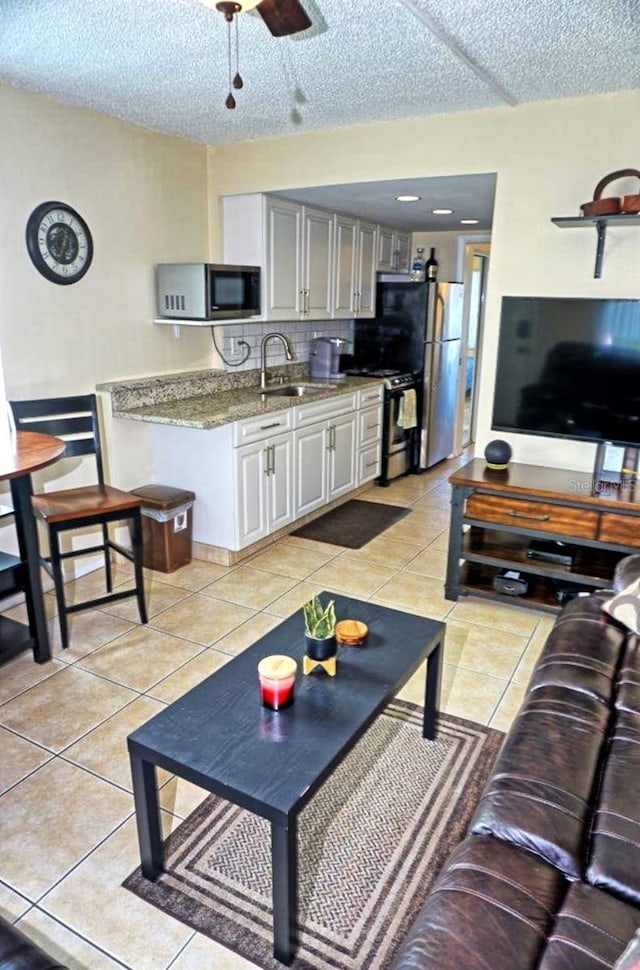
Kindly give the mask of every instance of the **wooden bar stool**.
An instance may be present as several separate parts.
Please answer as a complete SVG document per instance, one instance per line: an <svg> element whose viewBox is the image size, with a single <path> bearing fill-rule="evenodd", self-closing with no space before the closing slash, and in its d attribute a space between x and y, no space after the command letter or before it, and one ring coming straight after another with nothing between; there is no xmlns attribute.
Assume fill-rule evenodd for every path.
<svg viewBox="0 0 640 970"><path fill-rule="evenodd" d="M93 394L65 397L11 402L17 429L54 435L66 442L65 457L95 455L98 484L42 493L32 497L33 514L47 527L49 542L49 556L41 558L41 564L53 579L58 607L62 646L67 649L69 641L67 618L68 614L132 596L136 596L141 624L148 621L144 594L142 554L141 500L137 496L105 485L96 398ZM107 594L67 606L64 593L63 561L69 558L92 554L100 550L104 555ZM60 533L100 524L102 531L102 543L61 553ZM134 564L135 587L122 591L113 591L111 551L116 551ZM130 521L132 546L130 551L110 538L108 528L110 523Z"/></svg>

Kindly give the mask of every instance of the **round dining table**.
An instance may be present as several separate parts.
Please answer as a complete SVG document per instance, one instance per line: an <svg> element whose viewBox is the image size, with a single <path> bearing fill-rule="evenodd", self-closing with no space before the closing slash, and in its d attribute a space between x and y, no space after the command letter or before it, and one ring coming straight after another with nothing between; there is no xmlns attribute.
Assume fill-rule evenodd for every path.
<svg viewBox="0 0 640 970"><path fill-rule="evenodd" d="M40 558L37 525L31 506L32 487L31 474L52 464L63 456L66 446L63 440L51 435L26 431L16 431L0 441L0 481L9 480L11 489L20 559L24 567L24 588L29 624L29 638L27 642L32 647L35 661L42 664L51 658L51 652L45 613L40 571Z"/></svg>

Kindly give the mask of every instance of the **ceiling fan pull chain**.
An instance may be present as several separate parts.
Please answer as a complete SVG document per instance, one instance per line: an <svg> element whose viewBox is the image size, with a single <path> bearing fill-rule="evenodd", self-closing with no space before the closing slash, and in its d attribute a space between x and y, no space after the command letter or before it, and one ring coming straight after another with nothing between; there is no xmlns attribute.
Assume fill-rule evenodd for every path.
<svg viewBox="0 0 640 970"><path fill-rule="evenodd" d="M227 17L228 31L228 59L229 81L229 92L225 102L226 107L229 109L235 109L236 105L236 102L231 90L232 86L232 63L231 40L231 25L232 17Z"/></svg>
<svg viewBox="0 0 640 970"><path fill-rule="evenodd" d="M233 88L237 90L242 89L244 85L243 80L239 72L239 23L237 14L234 18L235 22L235 34L236 72L233 81Z"/></svg>

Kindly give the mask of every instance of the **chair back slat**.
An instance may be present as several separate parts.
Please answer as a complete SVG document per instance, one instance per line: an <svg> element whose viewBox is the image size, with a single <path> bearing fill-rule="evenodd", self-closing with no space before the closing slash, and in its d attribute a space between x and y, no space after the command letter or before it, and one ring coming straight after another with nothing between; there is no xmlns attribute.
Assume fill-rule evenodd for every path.
<svg viewBox="0 0 640 970"><path fill-rule="evenodd" d="M62 438L66 444L65 458L69 457L84 456L93 454L96 458L98 481L102 484L104 480L96 396L93 394L10 402L12 408L17 429L53 435Z"/></svg>

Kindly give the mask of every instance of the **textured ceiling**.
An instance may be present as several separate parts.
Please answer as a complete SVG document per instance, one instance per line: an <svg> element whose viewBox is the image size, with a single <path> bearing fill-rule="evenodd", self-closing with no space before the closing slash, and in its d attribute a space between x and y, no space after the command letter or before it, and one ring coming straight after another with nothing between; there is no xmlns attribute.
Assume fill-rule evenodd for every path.
<svg viewBox="0 0 640 970"><path fill-rule="evenodd" d="M245 84L233 112L223 106L228 91L227 28L222 15L197 0L0 0L0 81L94 109L134 123L210 145L351 125L630 89L640 84L640 0L301 0L314 23L309 30L289 38L273 38L256 11L239 15L240 68ZM315 188L297 198L409 229L458 229L457 217L476 217L480 228L489 228L494 194L493 176L479 176L334 188L333 197ZM400 213L390 197L402 191L416 192L425 201ZM430 217L430 208L441 204L456 208L456 219Z"/></svg>
<svg viewBox="0 0 640 970"><path fill-rule="evenodd" d="M245 81L234 112L223 107L228 88L226 24L221 14L196 0L0 0L0 80L153 128L212 145L302 131L626 89L638 86L640 75L640 0L302 0L314 24L309 30L290 38L273 38L256 11L240 15L240 69Z"/></svg>

